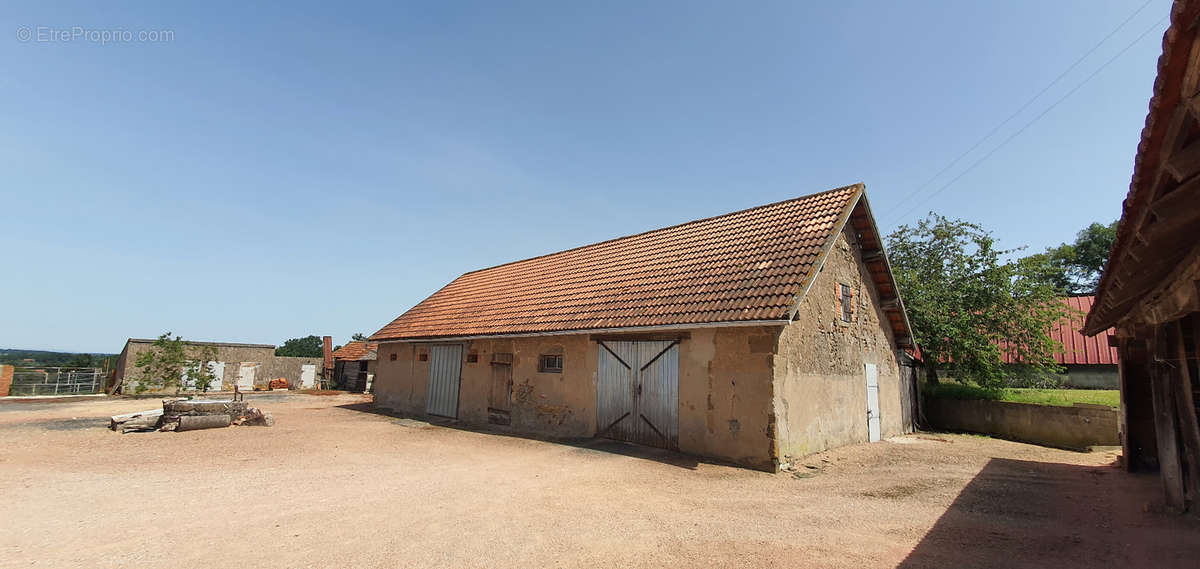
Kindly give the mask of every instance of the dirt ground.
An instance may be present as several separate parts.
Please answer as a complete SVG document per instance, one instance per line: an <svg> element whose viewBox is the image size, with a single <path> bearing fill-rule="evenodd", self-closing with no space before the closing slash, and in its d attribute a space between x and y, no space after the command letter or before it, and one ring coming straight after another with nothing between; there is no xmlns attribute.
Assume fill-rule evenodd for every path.
<svg viewBox="0 0 1200 569"><path fill-rule="evenodd" d="M106 430L107 415L155 407L156 400L96 399L37 403L0 401L0 567L474 567L497 566L576 567L678 566L899 567L1195 567L1200 555L1200 521L1156 513L1157 479L1126 474L1113 466L1113 453L1082 454L973 436L921 434L814 455L792 472L769 474L709 463L677 454L604 441L545 442L368 413L367 396L249 395L278 419L275 427L238 427L181 433L118 434Z"/></svg>

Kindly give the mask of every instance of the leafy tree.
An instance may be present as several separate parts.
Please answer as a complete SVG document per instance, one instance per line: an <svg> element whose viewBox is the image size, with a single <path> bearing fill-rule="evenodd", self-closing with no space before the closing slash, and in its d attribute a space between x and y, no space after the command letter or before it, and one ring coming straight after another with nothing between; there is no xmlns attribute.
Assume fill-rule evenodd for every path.
<svg viewBox="0 0 1200 569"><path fill-rule="evenodd" d="M1029 257L1011 263L1003 260L1017 250L998 249L992 236L979 225L931 213L914 227L902 226L888 237L889 255L926 368L928 381L938 383L938 369L951 363L959 379L972 379L985 388L1002 386L1007 376L1045 376L1058 371L1052 354L1062 347L1048 335L1051 326L1067 314L1067 307L1057 300L1059 292L1045 277L1054 271L1044 258ZM1007 350L1020 365L1006 367L1001 358Z"/></svg>
<svg viewBox="0 0 1200 569"><path fill-rule="evenodd" d="M96 363L91 354L80 353L72 355L70 359L66 363L63 367L78 367L83 368L94 367Z"/></svg>
<svg viewBox="0 0 1200 569"><path fill-rule="evenodd" d="M321 338L315 335L311 335L306 337L289 339L281 346L276 349L275 356L307 357L323 357L323 342Z"/></svg>
<svg viewBox="0 0 1200 569"><path fill-rule="evenodd" d="M1044 263L1053 269L1047 276L1058 289L1067 294L1091 294L1095 292L1103 269L1116 238L1117 220L1107 225L1093 223L1086 228L1078 232L1074 243L1064 243L1056 247L1049 248L1044 252L1032 256L1039 263Z"/></svg>
<svg viewBox="0 0 1200 569"><path fill-rule="evenodd" d="M352 335L351 341L365 341L367 340L367 336L365 334L361 333L356 333Z"/></svg>
<svg viewBox="0 0 1200 569"><path fill-rule="evenodd" d="M171 333L167 332L159 336L148 350L138 355L134 365L140 370L140 377L135 390L138 394L148 390L165 390L172 389L176 395L184 385L184 381L194 384L196 389L206 392L215 378L209 365L217 356L216 347L194 345L183 341L178 335L171 339Z"/></svg>

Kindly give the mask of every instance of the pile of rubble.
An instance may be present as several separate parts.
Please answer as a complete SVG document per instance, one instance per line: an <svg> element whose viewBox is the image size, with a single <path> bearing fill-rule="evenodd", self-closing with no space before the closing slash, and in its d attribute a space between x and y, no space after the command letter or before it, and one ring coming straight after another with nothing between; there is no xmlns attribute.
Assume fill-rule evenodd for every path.
<svg viewBox="0 0 1200 569"><path fill-rule="evenodd" d="M162 431L187 431L211 428L227 427L231 425L264 426L274 426L274 417L255 407L248 407L246 401L169 399L162 402L162 409L156 409L119 415L111 417L110 428L115 431L119 430L124 433L133 432Z"/></svg>

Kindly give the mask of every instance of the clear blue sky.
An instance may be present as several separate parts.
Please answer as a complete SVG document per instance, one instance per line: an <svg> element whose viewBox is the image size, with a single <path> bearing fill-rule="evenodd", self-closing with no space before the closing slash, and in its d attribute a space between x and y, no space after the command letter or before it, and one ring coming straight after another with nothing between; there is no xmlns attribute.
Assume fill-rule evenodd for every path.
<svg viewBox="0 0 1200 569"><path fill-rule="evenodd" d="M1142 5L1142 1L1038 1L1008 2L708 3L696 2L436 2L389 5L293 4L285 9L229 3L32 2L0 13L0 245L0 347L117 352L127 337L152 337L168 329L189 339L275 343L306 334L331 334L339 344L355 331L371 333L465 271L862 181L885 232L930 210L983 223L1006 245L1038 249L1068 240L1087 223L1118 218L1151 91L1170 0L1156 0L1033 105L923 191L931 194L1051 105L1148 29L1153 30L1053 110L912 214L895 217L917 201L901 201L1038 92ZM129 30L134 41L100 44L96 31ZM172 31L171 41L137 41L139 31ZM69 42L53 38L77 26L88 33Z"/></svg>

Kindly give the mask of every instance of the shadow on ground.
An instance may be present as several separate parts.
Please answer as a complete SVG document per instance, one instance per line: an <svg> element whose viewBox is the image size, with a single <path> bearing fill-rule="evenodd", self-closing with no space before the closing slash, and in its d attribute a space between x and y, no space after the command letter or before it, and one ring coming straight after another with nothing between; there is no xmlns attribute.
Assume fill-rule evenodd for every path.
<svg viewBox="0 0 1200 569"><path fill-rule="evenodd" d="M1011 567L1043 567L1059 569L1069 567L1194 567L1200 551L1200 525L1193 519L1154 513L1147 505L1154 501L1158 487L1156 477L1131 474L1113 466L1099 467L1025 461L994 458L970 482L899 567L905 569L952 567L992 568Z"/></svg>
<svg viewBox="0 0 1200 569"><path fill-rule="evenodd" d="M486 426L468 425L456 420L425 415L407 414L374 407L372 403L365 402L336 406L339 408L397 419L401 419L464 431L530 440L536 440L573 447L582 452L588 452L612 454L652 461L672 466L694 470L702 463L709 464L730 465L724 462L700 458L674 451L632 444L610 439L598 438L579 439L547 437L521 433L515 433L501 426Z"/></svg>

